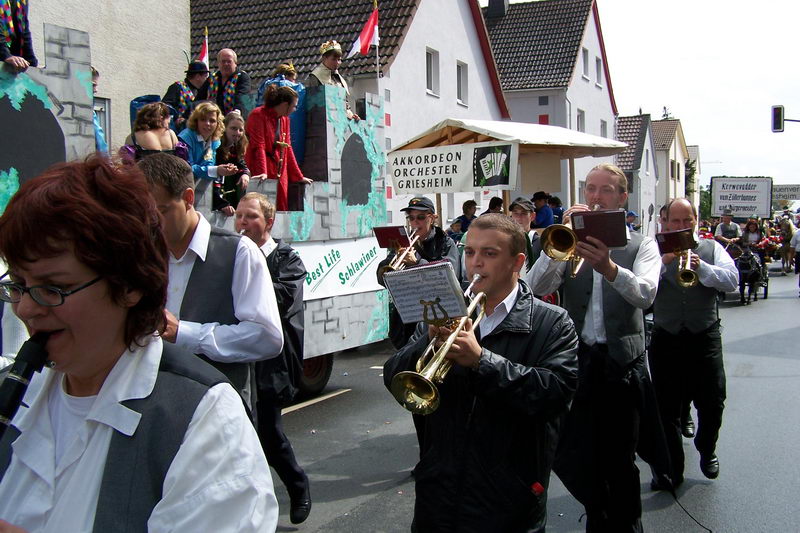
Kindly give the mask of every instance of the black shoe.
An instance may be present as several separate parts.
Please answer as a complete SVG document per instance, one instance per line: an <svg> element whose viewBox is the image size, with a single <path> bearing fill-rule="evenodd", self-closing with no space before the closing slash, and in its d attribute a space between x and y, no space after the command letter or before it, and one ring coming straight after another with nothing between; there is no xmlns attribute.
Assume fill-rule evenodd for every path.
<svg viewBox="0 0 800 533"><path fill-rule="evenodd" d="M309 516L312 505L312 501L310 496L310 492L307 488L300 497L296 499L291 497L290 508L290 520L292 524L298 524L304 522L307 518Z"/></svg>
<svg viewBox="0 0 800 533"><path fill-rule="evenodd" d="M711 456L705 457L701 456L700 465L701 470L705 477L709 479L716 479L719 474L719 462L718 457L714 454L709 455Z"/></svg>
<svg viewBox="0 0 800 533"><path fill-rule="evenodd" d="M650 485L651 490L656 491L667 491L671 492L676 489L682 484L684 480L683 476L679 477L674 485L671 481L668 476L662 475L658 475L651 480Z"/></svg>
<svg viewBox="0 0 800 533"><path fill-rule="evenodd" d="M693 419L692 420L691 415L686 421L682 428L682 433L683 437L688 438L693 438L695 435L695 427Z"/></svg>

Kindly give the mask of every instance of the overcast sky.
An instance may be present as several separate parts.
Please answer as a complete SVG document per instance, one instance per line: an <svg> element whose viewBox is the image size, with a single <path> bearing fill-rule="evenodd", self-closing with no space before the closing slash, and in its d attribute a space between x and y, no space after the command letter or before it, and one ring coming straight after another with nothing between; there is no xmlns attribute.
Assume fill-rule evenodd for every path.
<svg viewBox="0 0 800 533"><path fill-rule="evenodd" d="M640 108L654 119L661 119L663 106L667 106L673 117L681 120L687 144L700 145L701 174L704 184L714 175L745 176L771 176L775 183L800 184L800 123L787 123L785 133L772 133L770 127L770 106L784 104L787 118L800 118L800 49L798 45L800 2L787 0L763 0L759 2L736 0L673 0L669 3L646 0L597 0L615 98L621 116L637 114Z"/></svg>

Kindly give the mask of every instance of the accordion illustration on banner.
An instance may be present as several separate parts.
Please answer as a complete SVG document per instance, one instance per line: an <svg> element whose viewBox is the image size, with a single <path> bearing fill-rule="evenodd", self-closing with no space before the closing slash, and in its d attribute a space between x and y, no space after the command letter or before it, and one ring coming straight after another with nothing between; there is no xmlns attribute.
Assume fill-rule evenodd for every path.
<svg viewBox="0 0 800 533"><path fill-rule="evenodd" d="M510 159L511 145L506 146L497 146L476 148L474 152L473 165L473 185L477 187L488 186L509 185L509 163Z"/></svg>

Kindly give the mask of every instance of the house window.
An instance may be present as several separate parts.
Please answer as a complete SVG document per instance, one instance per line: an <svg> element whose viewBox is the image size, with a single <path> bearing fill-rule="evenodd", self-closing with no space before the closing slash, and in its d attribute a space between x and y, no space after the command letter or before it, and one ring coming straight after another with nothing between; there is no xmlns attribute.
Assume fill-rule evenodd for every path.
<svg viewBox="0 0 800 533"><path fill-rule="evenodd" d="M675 178L676 174L675 169L676 171L676 164L675 160L670 160L670 178Z"/></svg>
<svg viewBox="0 0 800 533"><path fill-rule="evenodd" d="M385 102L391 102L391 90L389 89L385 89L385 94L384 98Z"/></svg>
<svg viewBox="0 0 800 533"><path fill-rule="evenodd" d="M459 104L468 105L468 68L467 64L458 61L456 66L457 100Z"/></svg>
<svg viewBox="0 0 800 533"><path fill-rule="evenodd" d="M649 175L650 168L649 167L649 149L645 149L645 170L648 175Z"/></svg>
<svg viewBox="0 0 800 533"><path fill-rule="evenodd" d="M587 80L589 80L589 52L587 48L582 48L582 63L583 67L582 72L583 77Z"/></svg>
<svg viewBox="0 0 800 533"><path fill-rule="evenodd" d="M603 77L603 70L602 59L598 57L596 59L596 83L599 87L600 86L602 85Z"/></svg>
<svg viewBox="0 0 800 533"><path fill-rule="evenodd" d="M607 138L608 136L607 126L607 122L601 119L600 124L600 133L601 137Z"/></svg>
<svg viewBox="0 0 800 533"><path fill-rule="evenodd" d="M392 147L392 142L391 138L387 137L385 139L385 149L388 151L390 151Z"/></svg>
<svg viewBox="0 0 800 533"><path fill-rule="evenodd" d="M111 110L110 99L106 98L94 97L93 104L93 111L97 114L99 122L104 132L106 141L109 145L112 137L111 126Z"/></svg>
<svg viewBox="0 0 800 533"><path fill-rule="evenodd" d="M428 47L426 50L426 85L427 93L432 95L439 96L439 52Z"/></svg>
<svg viewBox="0 0 800 533"><path fill-rule="evenodd" d="M578 109L577 112L577 131L584 132L585 132L585 112L582 110Z"/></svg>
<svg viewBox="0 0 800 533"><path fill-rule="evenodd" d="M680 171L681 167L680 163L676 162L676 180L680 180L681 179L680 175Z"/></svg>
<svg viewBox="0 0 800 533"><path fill-rule="evenodd" d="M549 104L549 96L539 96L538 99L538 105L541 106L548 106Z"/></svg>
<svg viewBox="0 0 800 533"><path fill-rule="evenodd" d="M549 115L547 114L540 114L538 117L538 123L544 125L549 125Z"/></svg>

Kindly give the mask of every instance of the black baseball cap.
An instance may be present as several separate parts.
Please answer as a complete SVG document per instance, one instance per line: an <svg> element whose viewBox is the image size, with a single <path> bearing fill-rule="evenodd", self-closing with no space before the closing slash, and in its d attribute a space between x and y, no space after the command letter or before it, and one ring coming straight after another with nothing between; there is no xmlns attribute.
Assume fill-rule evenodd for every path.
<svg viewBox="0 0 800 533"><path fill-rule="evenodd" d="M524 197L518 197L511 203L509 207L509 211L512 210L516 206L518 206L529 212L535 212L535 207L531 201Z"/></svg>
<svg viewBox="0 0 800 533"><path fill-rule="evenodd" d="M433 202L429 199L425 197L414 197L409 201L409 205L405 208L401 209L401 211L408 211L413 210L428 211L431 213L435 213L435 208Z"/></svg>

